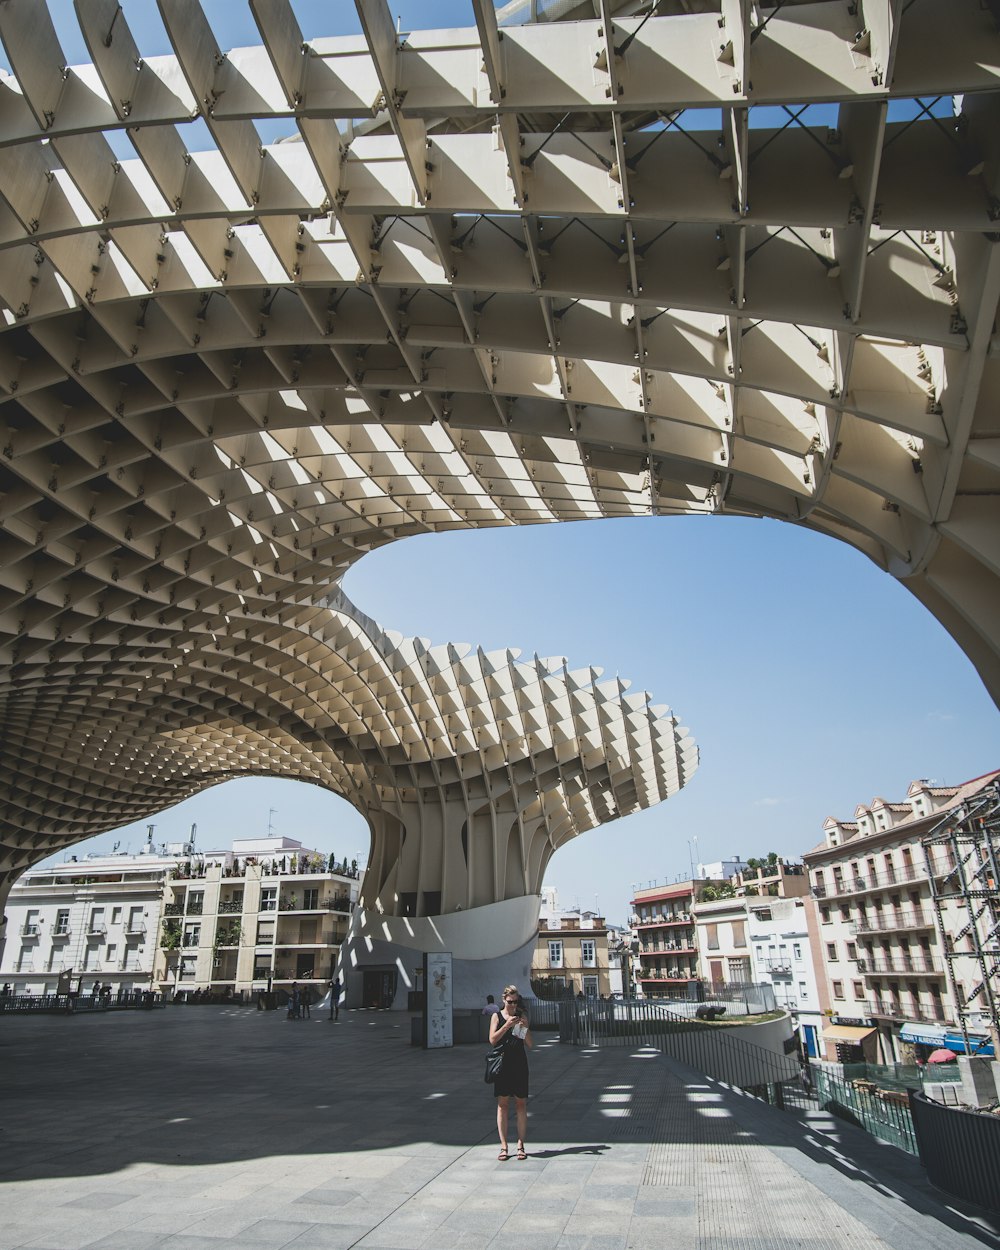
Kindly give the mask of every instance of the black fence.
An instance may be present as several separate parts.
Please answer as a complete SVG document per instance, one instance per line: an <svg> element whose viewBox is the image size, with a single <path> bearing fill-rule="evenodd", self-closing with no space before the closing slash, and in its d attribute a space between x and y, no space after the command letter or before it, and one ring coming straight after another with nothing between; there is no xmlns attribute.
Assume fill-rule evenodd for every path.
<svg viewBox="0 0 1000 1250"><path fill-rule="evenodd" d="M1000 1215L1000 1116L990 1112L977 1112L938 1104L918 1091L909 1091L909 1102L920 1159L932 1184L951 1195L980 1205Z"/></svg>
<svg viewBox="0 0 1000 1250"><path fill-rule="evenodd" d="M62 994L42 995L0 995L0 1014L35 1012L55 1014L79 1014L126 1010L151 1009L165 1006L165 1001L158 992L134 990L111 996Z"/></svg>

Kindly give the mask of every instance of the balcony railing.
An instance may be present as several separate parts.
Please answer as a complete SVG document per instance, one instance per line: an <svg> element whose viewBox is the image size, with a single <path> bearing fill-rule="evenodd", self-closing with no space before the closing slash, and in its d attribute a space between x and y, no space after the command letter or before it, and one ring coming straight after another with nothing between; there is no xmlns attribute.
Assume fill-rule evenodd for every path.
<svg viewBox="0 0 1000 1250"><path fill-rule="evenodd" d="M917 929L934 928L934 922L930 915L920 910L902 909L871 917L861 917L854 922L854 932L858 934L888 932Z"/></svg>
<svg viewBox="0 0 1000 1250"><path fill-rule="evenodd" d="M194 903L189 903L187 910L187 915L202 915L204 906L203 902L196 902Z"/></svg>
<svg viewBox="0 0 1000 1250"><path fill-rule="evenodd" d="M92 924L88 929L86 935L89 938L93 938L105 936L107 931L105 924Z"/></svg>
<svg viewBox="0 0 1000 1250"><path fill-rule="evenodd" d="M944 975L944 968L938 961L898 957L889 959L859 958L857 964L859 972L866 975L881 974L903 974Z"/></svg>
<svg viewBox="0 0 1000 1250"><path fill-rule="evenodd" d="M23 937L38 937L40 932L40 928L38 924L34 923L25 923L20 930L20 935Z"/></svg>
<svg viewBox="0 0 1000 1250"><path fill-rule="evenodd" d="M243 902L241 898L240 900L228 900L220 903L218 910L220 914L241 914L243 909Z"/></svg>
<svg viewBox="0 0 1000 1250"><path fill-rule="evenodd" d="M887 996L869 998L867 1005L868 1015L899 1020L940 1023L951 1023L943 1008L913 1002L905 1008L901 1001Z"/></svg>
<svg viewBox="0 0 1000 1250"><path fill-rule="evenodd" d="M145 922L133 922L126 928L125 933L126 938L135 938L145 936L147 931Z"/></svg>
<svg viewBox="0 0 1000 1250"><path fill-rule="evenodd" d="M911 865L907 867L886 870L881 872L862 874L852 874L835 878L831 885L813 885L813 894L817 897L840 897L917 881L927 880L927 874L923 867Z"/></svg>
<svg viewBox="0 0 1000 1250"><path fill-rule="evenodd" d="M64 925L62 926L57 926L52 930L51 937L53 941L65 939L70 937L72 931L68 925Z"/></svg>
<svg viewBox="0 0 1000 1250"><path fill-rule="evenodd" d="M763 967L772 974L777 975L785 975L790 976L792 973L792 965L790 961L786 959L770 959L763 962Z"/></svg>
<svg viewBox="0 0 1000 1250"><path fill-rule="evenodd" d="M200 935L185 933L182 937L182 947L198 947L200 944Z"/></svg>
<svg viewBox="0 0 1000 1250"><path fill-rule="evenodd" d="M175 917L183 915L184 909L183 904L179 903L169 903L164 905L163 912L164 916L169 917Z"/></svg>

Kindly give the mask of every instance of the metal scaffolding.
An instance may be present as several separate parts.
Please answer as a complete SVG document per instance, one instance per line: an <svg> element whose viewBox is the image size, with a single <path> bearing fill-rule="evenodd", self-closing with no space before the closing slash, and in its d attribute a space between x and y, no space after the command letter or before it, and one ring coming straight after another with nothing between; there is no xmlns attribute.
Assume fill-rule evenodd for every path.
<svg viewBox="0 0 1000 1250"><path fill-rule="evenodd" d="M992 1038L994 1055L1000 1054L1000 888L1000 783L995 780L972 799L947 814L922 843L937 928L941 942L966 1054L974 1053L970 1040L970 1026L978 1036L988 1030ZM966 921L958 931L949 931L945 906L952 901L964 908Z"/></svg>

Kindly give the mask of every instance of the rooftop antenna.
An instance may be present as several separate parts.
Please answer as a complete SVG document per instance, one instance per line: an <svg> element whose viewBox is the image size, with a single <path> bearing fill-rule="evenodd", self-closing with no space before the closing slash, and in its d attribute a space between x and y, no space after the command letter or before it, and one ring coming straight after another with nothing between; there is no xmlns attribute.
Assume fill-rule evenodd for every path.
<svg viewBox="0 0 1000 1250"><path fill-rule="evenodd" d="M193 822L191 826L190 835L190 842L192 849L194 848L197 832L197 823Z"/></svg>
<svg viewBox="0 0 1000 1250"><path fill-rule="evenodd" d="M268 827L268 835L272 836L274 831L272 817L277 813L277 809L269 808Z"/></svg>

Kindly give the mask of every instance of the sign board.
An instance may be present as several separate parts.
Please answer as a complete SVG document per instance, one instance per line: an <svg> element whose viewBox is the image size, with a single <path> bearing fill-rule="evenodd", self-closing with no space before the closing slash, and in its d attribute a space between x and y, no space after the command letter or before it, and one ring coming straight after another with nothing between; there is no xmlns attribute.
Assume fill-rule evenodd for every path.
<svg viewBox="0 0 1000 1250"><path fill-rule="evenodd" d="M440 1048L453 1046L453 1007L452 954L448 952L424 953L423 959L425 996L424 1015L424 1048Z"/></svg>

